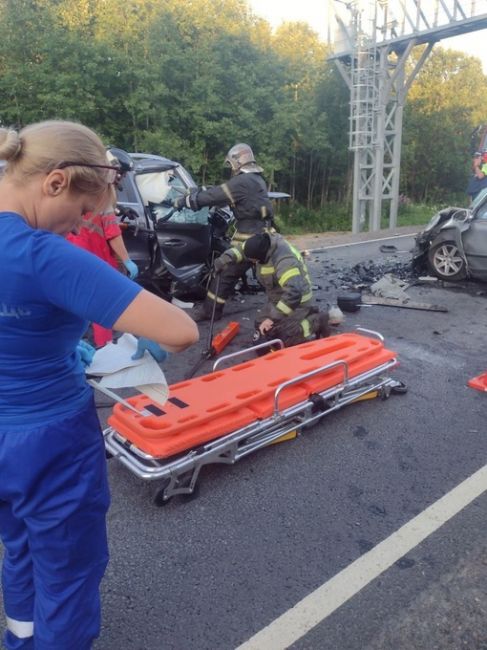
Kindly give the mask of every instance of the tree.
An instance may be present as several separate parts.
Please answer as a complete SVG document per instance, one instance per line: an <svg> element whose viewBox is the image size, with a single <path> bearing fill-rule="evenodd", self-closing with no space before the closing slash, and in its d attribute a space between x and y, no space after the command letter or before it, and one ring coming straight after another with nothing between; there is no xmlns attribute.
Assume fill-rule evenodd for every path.
<svg viewBox="0 0 487 650"><path fill-rule="evenodd" d="M487 88L487 79L482 72L479 60L461 53L439 48L433 52L410 90L405 113L404 140L402 168L402 185L407 194L416 200L441 199L451 193L464 194L467 181L470 139L471 132L478 125L487 122L487 109L484 98Z"/></svg>

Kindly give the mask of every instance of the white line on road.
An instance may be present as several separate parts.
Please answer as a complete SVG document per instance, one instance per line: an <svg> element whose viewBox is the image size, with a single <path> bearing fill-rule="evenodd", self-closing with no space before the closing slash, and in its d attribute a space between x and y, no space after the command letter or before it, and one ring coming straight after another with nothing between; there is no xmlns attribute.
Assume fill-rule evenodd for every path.
<svg viewBox="0 0 487 650"><path fill-rule="evenodd" d="M487 464L407 523L387 538L307 596L239 647L237 650L284 650L316 626L407 553L419 544L487 490Z"/></svg>
<svg viewBox="0 0 487 650"><path fill-rule="evenodd" d="M360 241L341 244L338 244L311 249L307 249L309 253L315 253L320 251L343 247L347 247L357 245L382 242L389 240L402 238L407 237L413 237L418 233L412 233L408 234L396 235L377 239Z"/></svg>

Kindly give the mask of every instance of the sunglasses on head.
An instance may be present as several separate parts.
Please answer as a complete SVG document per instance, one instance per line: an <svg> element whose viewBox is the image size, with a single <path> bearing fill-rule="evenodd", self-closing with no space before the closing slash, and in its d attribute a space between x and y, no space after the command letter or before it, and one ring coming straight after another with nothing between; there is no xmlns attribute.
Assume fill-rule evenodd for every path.
<svg viewBox="0 0 487 650"><path fill-rule="evenodd" d="M96 164L92 164L81 162L68 161L64 161L57 165L57 169L64 169L71 166L75 166L91 168L98 168L107 170L106 175L106 182L109 184L113 184L118 183L123 174L119 166L115 166Z"/></svg>

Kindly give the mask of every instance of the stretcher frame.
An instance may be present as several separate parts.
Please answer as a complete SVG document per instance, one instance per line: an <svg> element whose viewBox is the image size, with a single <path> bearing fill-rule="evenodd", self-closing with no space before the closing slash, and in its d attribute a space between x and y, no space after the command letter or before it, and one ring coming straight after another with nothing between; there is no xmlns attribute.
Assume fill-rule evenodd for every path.
<svg viewBox="0 0 487 650"><path fill-rule="evenodd" d="M109 456L114 457L138 478L148 481L162 481L153 499L157 506L165 505L174 495L194 495L201 468L210 464L232 464L260 449L278 441L287 435L299 436L301 432L327 415L370 394L378 395L385 400L395 388L400 392L405 392L402 384L384 374L397 364L397 358L392 359L372 369L350 378L346 361L338 360L284 382L276 387L274 394L274 410L270 417L252 423L172 458L157 458L140 449L111 427L106 428L104 432L105 447ZM328 372L337 368L342 370L342 380L331 388L312 394L309 398L286 409L280 409L280 395L286 388L315 375ZM212 372L223 363L266 346L284 345L279 339L220 357L214 364ZM380 333L358 327L357 331L376 337L383 343L384 338Z"/></svg>

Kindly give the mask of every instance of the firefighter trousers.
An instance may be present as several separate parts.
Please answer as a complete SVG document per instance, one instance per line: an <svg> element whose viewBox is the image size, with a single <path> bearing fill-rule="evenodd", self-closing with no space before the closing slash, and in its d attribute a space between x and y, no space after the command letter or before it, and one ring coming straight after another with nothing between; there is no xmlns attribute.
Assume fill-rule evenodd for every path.
<svg viewBox="0 0 487 650"><path fill-rule="evenodd" d="M285 347L297 345L314 338L328 336L329 332L327 326L328 317L326 312L320 313L316 307L298 307L291 315L287 316L276 322L264 335L260 334L259 327L264 320L269 317L266 313L266 309L263 310L263 315L255 323L255 332L253 342L254 344L261 343L275 339L281 339Z"/></svg>
<svg viewBox="0 0 487 650"><path fill-rule="evenodd" d="M0 429L0 537L5 548L2 571L2 587L7 626L4 642L6 650L89 650L100 629L100 608L99 585L108 561L108 553L105 518L109 503L109 494L103 438L92 398L86 407L73 415L36 428L8 430Z"/></svg>
<svg viewBox="0 0 487 650"><path fill-rule="evenodd" d="M209 315L211 315L215 300L216 302L216 314L221 315L227 298L232 295L234 288L241 277L254 265L249 261L243 261L239 262L232 262L226 265L220 274L218 292L217 291L217 279L213 277L207 295L203 303L203 309Z"/></svg>

